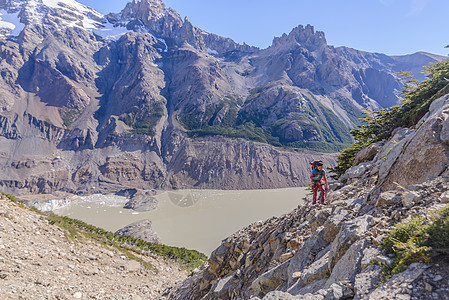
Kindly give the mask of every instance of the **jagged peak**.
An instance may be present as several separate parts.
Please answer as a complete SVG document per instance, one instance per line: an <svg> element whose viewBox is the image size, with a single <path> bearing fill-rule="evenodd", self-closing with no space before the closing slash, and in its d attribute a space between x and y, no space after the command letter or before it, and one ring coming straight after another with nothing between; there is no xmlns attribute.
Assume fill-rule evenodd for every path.
<svg viewBox="0 0 449 300"><path fill-rule="evenodd" d="M275 37L273 40L272 47L276 47L284 45L298 44L312 50L320 47L323 45L327 45L327 43L324 32L320 31L316 31L312 25L308 24L307 26L300 25L292 29L288 35L284 33L281 37Z"/></svg>

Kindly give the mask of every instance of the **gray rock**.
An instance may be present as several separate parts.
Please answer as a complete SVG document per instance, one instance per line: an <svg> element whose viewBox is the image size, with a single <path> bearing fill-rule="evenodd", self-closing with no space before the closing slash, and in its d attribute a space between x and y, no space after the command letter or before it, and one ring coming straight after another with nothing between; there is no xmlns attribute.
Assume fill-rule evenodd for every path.
<svg viewBox="0 0 449 300"><path fill-rule="evenodd" d="M402 196L401 200L403 205L404 206L408 208L412 207L420 198L420 195L417 193L413 191L411 191Z"/></svg>
<svg viewBox="0 0 449 300"><path fill-rule="evenodd" d="M354 283L356 274L360 272L362 268L361 263L363 256L363 252L367 246L367 242L364 240L360 240L351 245L351 246L342 257L338 261L332 270L332 272L325 286L330 287L334 284L343 281L349 281L350 283Z"/></svg>
<svg viewBox="0 0 449 300"><path fill-rule="evenodd" d="M287 282L288 278L288 269L290 262L288 261L264 273L251 283L251 288L256 291L260 291L265 294L274 290L279 287L282 283Z"/></svg>
<svg viewBox="0 0 449 300"><path fill-rule="evenodd" d="M363 176L367 171L368 164L369 165L371 164L367 163L362 163L364 164L357 165L353 167L352 167L346 171L346 174L348 174L349 178L359 178Z"/></svg>
<svg viewBox="0 0 449 300"><path fill-rule="evenodd" d="M341 224L342 224L345 218L345 216L349 213L345 210L342 210L341 212L335 215L330 216L323 225L325 233L324 234L324 238L327 242L331 243L335 238L339 232L341 228Z"/></svg>
<svg viewBox="0 0 449 300"><path fill-rule="evenodd" d="M147 211L151 211L156 209L158 204L158 201L154 196L155 193L152 191L143 191L139 190L131 196L131 198L124 206L125 209L130 209L141 212Z"/></svg>
<svg viewBox="0 0 449 300"><path fill-rule="evenodd" d="M307 216L307 221L308 221L312 231L315 232L317 228L323 225L332 213L332 209L330 208L325 208L318 211L313 215Z"/></svg>
<svg viewBox="0 0 449 300"><path fill-rule="evenodd" d="M264 296L262 300L293 300L298 299L288 293L283 292L279 291L273 291Z"/></svg>
<svg viewBox="0 0 449 300"><path fill-rule="evenodd" d="M393 260L390 258L386 256L382 255L377 255L374 259L376 260L374 261L380 262L378 263L384 264L388 266L391 266L393 264Z"/></svg>
<svg viewBox="0 0 449 300"><path fill-rule="evenodd" d="M376 155L383 146L385 143L384 141L380 141L372 144L366 147L357 153L355 157L353 162L353 166L357 166L361 163L373 160Z"/></svg>
<svg viewBox="0 0 449 300"><path fill-rule="evenodd" d="M343 287L337 284L333 283L329 288L327 293L326 294L324 299L327 300L339 300L343 298Z"/></svg>
<svg viewBox="0 0 449 300"><path fill-rule="evenodd" d="M320 295L306 294L298 296L293 296L288 293L278 291L274 291L267 294L263 299L264 300L323 300L325 296Z"/></svg>
<svg viewBox="0 0 449 300"><path fill-rule="evenodd" d="M152 222L149 220L141 220L128 225L121 229L116 232L116 234L123 235L128 235L138 239L153 243L157 243L159 244L162 242L156 232L153 231L152 226Z"/></svg>
<svg viewBox="0 0 449 300"><path fill-rule="evenodd" d="M362 272L356 275L354 285L355 291L355 295L354 299L358 300L361 299L366 299L368 293L374 289L380 283L382 270L380 266L376 265L370 265L365 268Z"/></svg>
<svg viewBox="0 0 449 300"><path fill-rule="evenodd" d="M329 253L327 253L318 260L313 263L305 270L302 273L300 280L304 285L304 286L314 281L328 277L329 269L328 261L329 255Z"/></svg>
<svg viewBox="0 0 449 300"><path fill-rule="evenodd" d="M441 201L444 203L449 203L449 191L445 191L447 192L442 193L440 197Z"/></svg>
<svg viewBox="0 0 449 300"><path fill-rule="evenodd" d="M401 196L398 194L394 192L384 192L379 195L379 196L376 203L376 207L380 207L394 205L401 202Z"/></svg>
<svg viewBox="0 0 449 300"><path fill-rule="evenodd" d="M211 289L216 296L225 296L230 288L232 288L232 284L231 281L233 280L234 276L234 274L232 274L228 276L217 281L217 282Z"/></svg>
<svg viewBox="0 0 449 300"><path fill-rule="evenodd" d="M319 290L323 289L324 286L327 280L327 278L323 278L310 283L305 286L301 288L300 286L303 286L302 282L299 281L292 286L287 290L287 292L293 295L295 295L316 294Z"/></svg>
<svg viewBox="0 0 449 300"><path fill-rule="evenodd" d="M314 253L318 253L330 244L324 240L324 228L320 226L313 234L296 253L294 257L290 259L290 263L288 267L288 287L292 286L294 282L293 273L298 272L302 272L305 266L310 265L314 260Z"/></svg>
<svg viewBox="0 0 449 300"><path fill-rule="evenodd" d="M418 263L414 263L408 267L406 271L395 275L391 278L385 283L381 286L375 289L375 290L368 294L368 299L386 299L392 295L402 294L402 290L407 287L418 279L423 273L426 270L427 266L423 264Z"/></svg>
<svg viewBox="0 0 449 300"><path fill-rule="evenodd" d="M378 254L379 256L379 252L378 248L372 247L368 247L363 250L363 257L361 262L361 266L362 268L363 269L369 266L375 258Z"/></svg>
<svg viewBox="0 0 449 300"><path fill-rule="evenodd" d="M368 215L365 215L352 220L348 222L344 223L340 231L332 243L329 256L329 265L331 270L336 265L339 260L346 252L352 245L356 241L361 238L361 237L368 229L372 221L372 217Z"/></svg>

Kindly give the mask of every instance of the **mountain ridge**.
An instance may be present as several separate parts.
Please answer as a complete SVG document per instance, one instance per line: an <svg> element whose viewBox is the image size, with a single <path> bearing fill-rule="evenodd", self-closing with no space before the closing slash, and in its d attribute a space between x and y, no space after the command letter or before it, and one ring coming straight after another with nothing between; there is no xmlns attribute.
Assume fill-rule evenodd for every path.
<svg viewBox="0 0 449 300"><path fill-rule="evenodd" d="M59 1L41 0L29 1L1 0L0 8L14 18L36 20L26 25L17 37L12 25L5 24L0 46L2 76L0 80L2 128L1 167L4 171L0 183L5 191L23 193L50 193L56 190L75 192L112 191L127 187L133 179L145 188L204 187L237 188L240 181L245 188L269 188L303 185L309 180L303 174L313 156L325 160L331 167L334 155L317 153L312 156L305 148L330 152L338 151L351 142L349 132L357 124L362 108L376 109L397 104L399 98L392 92L400 87L393 72L397 61L385 55L365 53L347 48L336 48L327 45L324 34L309 25L296 27L289 34L275 39L271 47L260 50L201 30L159 1L132 1L119 14L103 15L72 0ZM176 160L177 156L199 162L194 168L210 168L195 149L201 142L211 155L225 156L226 146L216 146L232 144L232 153L247 149L259 149L251 152L258 157L246 158L235 165L223 161L214 169L225 170L213 180ZM251 166L253 158L262 166L264 156L269 157L266 178L258 177L242 166ZM289 156L287 172L277 166L279 160ZM23 166L28 161L36 162L22 170L13 166ZM180 184L176 178L183 178L189 184ZM43 168L47 163L54 167Z"/></svg>

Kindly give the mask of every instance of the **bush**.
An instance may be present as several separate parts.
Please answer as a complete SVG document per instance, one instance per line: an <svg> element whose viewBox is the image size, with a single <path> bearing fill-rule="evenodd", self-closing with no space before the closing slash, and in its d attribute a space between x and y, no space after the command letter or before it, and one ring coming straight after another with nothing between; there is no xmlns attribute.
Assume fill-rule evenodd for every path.
<svg viewBox="0 0 449 300"><path fill-rule="evenodd" d="M427 245L437 250L449 250L449 205L435 214L432 224L429 226L428 231L429 239L428 237Z"/></svg>
<svg viewBox="0 0 449 300"><path fill-rule="evenodd" d="M429 253L430 247L424 245L428 234L427 235L428 226L424 218L420 217L416 217L407 222L398 224L393 229L382 242L382 249L385 254L393 256L393 266L384 266L384 276L387 278L403 271L411 264L417 262L430 262L430 257Z"/></svg>
<svg viewBox="0 0 449 300"><path fill-rule="evenodd" d="M387 278L403 271L411 264L417 262L427 263L431 261L431 251L445 251L449 250L449 205L431 215L429 223L424 217L416 217L406 222L398 224L393 229L382 242L382 249L384 253L393 257L393 266L384 266L384 277Z"/></svg>

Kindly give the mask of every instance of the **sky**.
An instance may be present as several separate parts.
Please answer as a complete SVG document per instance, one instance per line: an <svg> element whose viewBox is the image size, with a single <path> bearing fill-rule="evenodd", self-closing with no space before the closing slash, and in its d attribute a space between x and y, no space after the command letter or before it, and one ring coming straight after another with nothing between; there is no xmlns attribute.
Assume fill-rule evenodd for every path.
<svg viewBox="0 0 449 300"><path fill-rule="evenodd" d="M423 51L445 56L449 55L449 48L444 47L449 44L449 0L443 0L283 0L164 0L165 4L178 12L182 17L186 16L192 24L206 31L230 38L239 43L245 42L250 45L265 48L269 46L275 36L280 36L284 33L289 33L295 26L311 24L317 30L325 33L328 44L334 46L345 46L365 51L383 53L389 55L400 55ZM96 9L102 13L117 12L121 11L128 1L124 0L77 0Z"/></svg>

